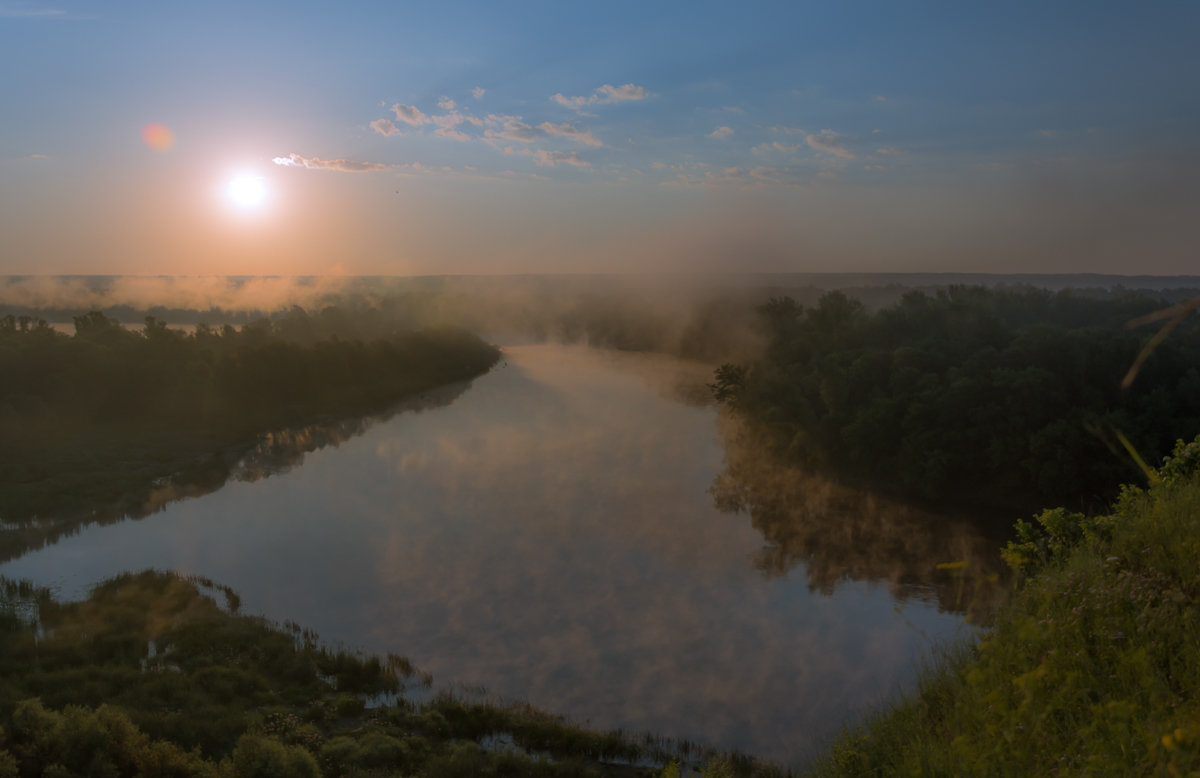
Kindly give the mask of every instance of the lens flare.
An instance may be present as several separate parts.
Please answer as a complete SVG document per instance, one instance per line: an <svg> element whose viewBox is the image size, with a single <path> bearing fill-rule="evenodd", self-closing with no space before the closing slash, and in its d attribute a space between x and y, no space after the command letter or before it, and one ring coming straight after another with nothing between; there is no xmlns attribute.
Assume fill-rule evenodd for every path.
<svg viewBox="0 0 1200 778"><path fill-rule="evenodd" d="M164 125L159 123L151 123L144 126L141 133L144 143L150 148L156 151L167 151L173 148L175 141L174 133L170 129Z"/></svg>

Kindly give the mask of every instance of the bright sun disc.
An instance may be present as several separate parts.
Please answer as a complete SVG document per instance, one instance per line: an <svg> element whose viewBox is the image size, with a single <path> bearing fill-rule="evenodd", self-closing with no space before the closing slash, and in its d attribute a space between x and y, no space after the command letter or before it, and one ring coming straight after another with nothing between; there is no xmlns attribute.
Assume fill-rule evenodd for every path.
<svg viewBox="0 0 1200 778"><path fill-rule="evenodd" d="M226 186L226 194L232 204L241 209L246 210L258 208L265 202L267 195L267 189L263 177L252 175L240 175L231 180Z"/></svg>

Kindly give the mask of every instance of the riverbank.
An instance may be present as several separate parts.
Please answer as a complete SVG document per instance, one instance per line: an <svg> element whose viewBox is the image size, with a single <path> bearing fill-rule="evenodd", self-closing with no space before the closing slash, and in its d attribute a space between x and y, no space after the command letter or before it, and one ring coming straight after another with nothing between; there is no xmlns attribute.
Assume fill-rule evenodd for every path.
<svg viewBox="0 0 1200 778"><path fill-rule="evenodd" d="M198 326L191 334L169 329L149 318L143 331L131 332L98 311L78 318L73 338L40 324L19 327L8 317L0 321L0 372L9 379L0 390L0 544L0 560L9 559L72 530L81 523L143 515L157 506L154 495L164 490L203 493L221 486L237 464L267 433L381 413L403 399L484 373L499 360L499 350L466 331L443 329L403 332L373 341L329 339L302 341L267 319L219 330Z"/></svg>
<svg viewBox="0 0 1200 778"><path fill-rule="evenodd" d="M973 775L1195 775L1200 762L1200 566L1200 440L1179 445L1147 489L1125 487L1107 515L1092 519L1060 510L1043 512L1037 525L1023 524L1005 556L1027 576L989 634L976 645L957 646L928 669L917 691L857 729L845 732L815 765L812 776Z"/></svg>
<svg viewBox="0 0 1200 778"><path fill-rule="evenodd" d="M475 700L440 692L420 703L404 691L432 682L401 656L366 656L324 646L312 632L240 614L237 594L208 580L150 571L118 576L96 587L84 602L57 602L47 590L5 581L0 590L0 776L112 774L204 777L281 775L340 777L518 775L551 776L651 776L672 759L693 757L735 767L739 775L779 775L770 765L648 735L589 729L528 705Z"/></svg>

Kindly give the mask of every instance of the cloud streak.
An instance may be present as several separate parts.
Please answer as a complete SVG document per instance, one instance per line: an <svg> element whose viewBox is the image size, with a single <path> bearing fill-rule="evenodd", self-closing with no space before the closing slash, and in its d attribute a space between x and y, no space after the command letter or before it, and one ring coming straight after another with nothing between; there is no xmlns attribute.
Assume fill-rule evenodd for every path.
<svg viewBox="0 0 1200 778"><path fill-rule="evenodd" d="M622 86L616 86L605 84L598 88L590 96L565 96L561 93L556 93L550 97L553 102L576 111L580 111L585 107L592 105L644 100L651 96L650 92L644 87L630 83Z"/></svg>
<svg viewBox="0 0 1200 778"><path fill-rule="evenodd" d="M537 128L547 135L554 137L561 137L591 147L603 147L603 142L593 136L590 130L581 130L568 123L555 124L544 122Z"/></svg>
<svg viewBox="0 0 1200 778"><path fill-rule="evenodd" d="M590 163L579 156L578 152L552 151L552 150L520 148L509 146L503 149L503 153L507 155L526 156L532 157L536 165L546 167L552 167L562 164L578 167L590 167Z"/></svg>
<svg viewBox="0 0 1200 778"><path fill-rule="evenodd" d="M756 146L751 149L752 153L757 154L763 154L775 152L786 153L794 153L800 148L802 144L786 144L778 141L772 142L765 142Z"/></svg>
<svg viewBox="0 0 1200 778"><path fill-rule="evenodd" d="M52 8L38 9L23 9L0 6L0 18L37 20L38 21L66 21L89 20L97 17L79 14L61 9Z"/></svg>
<svg viewBox="0 0 1200 778"><path fill-rule="evenodd" d="M285 157L277 157L272 160L274 164L286 167L301 167L306 169L329 170L344 172L373 172L389 169L396 166L386 163L372 162L343 159L323 160L317 157L306 157L293 153Z"/></svg>
<svg viewBox="0 0 1200 778"><path fill-rule="evenodd" d="M491 115L487 116L486 123L500 128L485 130L483 140L496 147L502 142L532 143L545 138L560 138L591 147L604 147L603 142L594 136L590 130L581 129L570 123L558 123L544 122L535 127L527 123L519 116Z"/></svg>
<svg viewBox="0 0 1200 778"><path fill-rule="evenodd" d="M854 159L856 155L844 146L844 136L830 129L824 129L818 134L810 134L806 136L806 143L815 150L830 154L843 159Z"/></svg>

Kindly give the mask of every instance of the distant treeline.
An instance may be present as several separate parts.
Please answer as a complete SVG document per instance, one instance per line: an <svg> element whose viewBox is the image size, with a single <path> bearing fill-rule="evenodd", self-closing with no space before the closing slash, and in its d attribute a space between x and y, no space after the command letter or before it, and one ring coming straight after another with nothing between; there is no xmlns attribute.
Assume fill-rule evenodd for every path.
<svg viewBox="0 0 1200 778"><path fill-rule="evenodd" d="M764 355L750 363L724 365L716 372L714 394L769 430L773 441L788 457L819 470L935 503L959 503L1000 510L1034 510L1047 505L1101 508L1137 471L1121 437L1152 464L1168 453L1175 439L1200 433L1200 329L1193 320L1174 330L1153 353L1128 391L1120 382L1154 332L1126 327L1126 322L1162 307L1161 302L1132 293L1103 300L1062 292L955 287L932 295L912 291L893 305L869 315L860 303L839 292L828 293L809 309L784 296L758 308L769 339Z"/></svg>
<svg viewBox="0 0 1200 778"><path fill-rule="evenodd" d="M259 318L239 328L197 325L191 334L171 328L149 316L140 332L127 330L114 319L96 311L75 317L75 336L58 333L43 322L28 317L0 316L0 513L0 518L10 520L94 507L121 499L128 491L206 460L212 477L223 479L231 463L265 431L383 410L401 398L446 383L467 379L485 371L498 360L499 350L464 330L442 329L404 332L373 340L338 338L336 323L344 332L353 328L332 309L314 324L298 311L279 323Z"/></svg>

